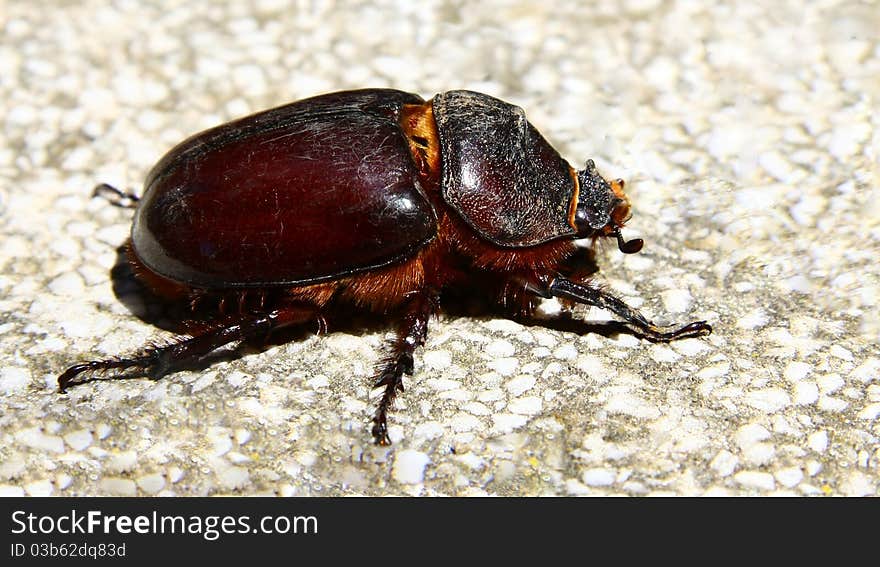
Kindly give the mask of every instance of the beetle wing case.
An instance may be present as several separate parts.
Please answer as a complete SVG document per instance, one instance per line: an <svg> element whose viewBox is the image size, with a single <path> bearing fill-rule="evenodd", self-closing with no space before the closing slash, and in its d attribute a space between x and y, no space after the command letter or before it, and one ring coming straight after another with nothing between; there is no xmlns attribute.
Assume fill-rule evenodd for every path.
<svg viewBox="0 0 880 567"><path fill-rule="evenodd" d="M576 184L570 166L527 120L521 108L484 94L465 90L457 90L438 94L432 101L439 134L442 158L442 192L444 200L479 234L498 246L513 247L531 246L576 233L568 221Z"/></svg>
<svg viewBox="0 0 880 567"><path fill-rule="evenodd" d="M204 288L299 284L328 280L390 264L408 256L436 236L436 215L418 183L416 169L405 137L397 122L401 105L424 103L418 96L390 89L366 89L317 96L250 116L193 136L173 149L150 171L132 229L133 252L148 269L173 280Z"/></svg>

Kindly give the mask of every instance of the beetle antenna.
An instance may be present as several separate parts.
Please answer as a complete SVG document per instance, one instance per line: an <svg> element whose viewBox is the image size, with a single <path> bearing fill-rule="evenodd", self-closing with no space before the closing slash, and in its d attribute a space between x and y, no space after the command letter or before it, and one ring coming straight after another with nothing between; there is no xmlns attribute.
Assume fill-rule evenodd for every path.
<svg viewBox="0 0 880 567"><path fill-rule="evenodd" d="M631 254L639 252L642 248L644 243L643 239L638 238L626 241L623 238L619 227L612 235L616 237L619 250L626 254Z"/></svg>

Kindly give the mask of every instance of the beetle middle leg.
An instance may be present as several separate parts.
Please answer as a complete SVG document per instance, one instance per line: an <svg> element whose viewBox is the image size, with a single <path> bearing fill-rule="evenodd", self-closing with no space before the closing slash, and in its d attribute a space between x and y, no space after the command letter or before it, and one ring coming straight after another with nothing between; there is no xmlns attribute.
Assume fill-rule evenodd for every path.
<svg viewBox="0 0 880 567"><path fill-rule="evenodd" d="M427 334L428 319L437 310L438 296L429 292L419 291L410 298L404 309L403 318L392 346L390 355L380 362L378 375L374 387L385 387L373 418L372 434L377 445L391 445L387 427L387 415L397 394L404 391L403 374L413 375L413 354L415 349L424 344Z"/></svg>
<svg viewBox="0 0 880 567"><path fill-rule="evenodd" d="M662 327L655 324L649 320L635 308L629 306L625 302L606 291L589 285L576 283L563 277L557 277L545 286L532 283L528 289L539 296L547 298L556 297L609 310L622 319L621 325L635 334L652 342L667 342L680 339L705 336L712 332L712 327L705 321L692 322L680 327L673 326Z"/></svg>
<svg viewBox="0 0 880 567"><path fill-rule="evenodd" d="M292 304L266 313L244 314L225 318L201 330L192 336L179 337L168 344L146 348L139 354L129 357L99 360L77 364L68 368L58 379L59 392L64 393L70 386L90 381L90 376L103 371L116 370L122 373L115 378L146 376L157 379L175 369L200 359L216 349L233 342L264 337L278 329L315 319L318 315L313 307Z"/></svg>

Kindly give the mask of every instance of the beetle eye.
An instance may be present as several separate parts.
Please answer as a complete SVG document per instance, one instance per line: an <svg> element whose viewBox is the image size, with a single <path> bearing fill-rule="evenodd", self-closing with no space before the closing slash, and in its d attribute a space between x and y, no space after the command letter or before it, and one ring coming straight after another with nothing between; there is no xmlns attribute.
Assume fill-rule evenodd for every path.
<svg viewBox="0 0 880 567"><path fill-rule="evenodd" d="M584 169L577 172L579 188L578 202L574 220L579 235L586 236L602 231L612 220L612 213L617 204L615 195L609 184L597 171L593 160L588 160Z"/></svg>
<svg viewBox="0 0 880 567"><path fill-rule="evenodd" d="M588 203L580 202L576 209L574 219L576 228L579 236L584 237L593 235L595 233L602 233L604 228L609 225L612 221L610 214L610 210L601 208L594 208Z"/></svg>
<svg viewBox="0 0 880 567"><path fill-rule="evenodd" d="M579 203L576 209L574 218L575 226L579 235L586 235L594 229L590 226L589 217L586 207Z"/></svg>

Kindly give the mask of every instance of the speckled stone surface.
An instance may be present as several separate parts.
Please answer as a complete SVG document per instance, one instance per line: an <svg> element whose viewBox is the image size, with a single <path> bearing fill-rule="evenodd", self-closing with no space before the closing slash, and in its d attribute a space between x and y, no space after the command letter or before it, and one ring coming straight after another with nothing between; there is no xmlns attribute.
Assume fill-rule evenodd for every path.
<svg viewBox="0 0 880 567"><path fill-rule="evenodd" d="M727 4L640 0L556 10L543 2L295 2L40 2L6 0L0 10L0 232L0 495L204 495L209 494L362 495L722 494L877 495L880 485L880 315L880 200L878 166L880 87L880 6L870 2L739 2ZM626 235L647 240L643 253L625 257L610 246L599 253L599 279L658 321L710 320L717 332L708 338L657 346L631 337L581 336L499 320L444 316L435 322L392 420L390 449L370 444L371 370L386 340L382 330L308 338L163 379L90 383L59 396L56 375L73 362L132 351L150 340L170 336L135 316L144 304L114 296L109 272L129 228L130 213L89 197L96 181L137 189L151 165L178 140L234 117L317 93L366 86L389 86L428 95L457 87L481 90L524 106L531 120L573 164L593 156L607 177L626 177L635 212Z"/></svg>

